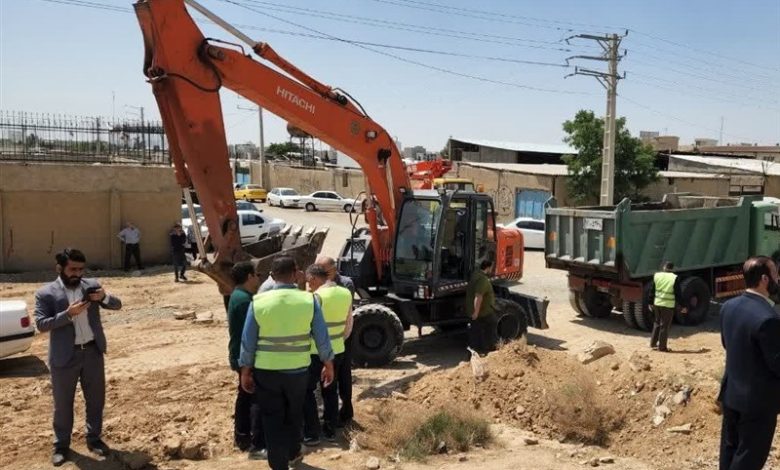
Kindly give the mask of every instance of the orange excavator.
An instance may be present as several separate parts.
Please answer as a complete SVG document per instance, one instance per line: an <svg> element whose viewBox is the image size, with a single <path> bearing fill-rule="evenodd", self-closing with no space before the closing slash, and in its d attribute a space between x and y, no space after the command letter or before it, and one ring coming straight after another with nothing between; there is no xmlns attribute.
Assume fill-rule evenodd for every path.
<svg viewBox="0 0 780 470"><path fill-rule="evenodd" d="M496 226L493 202L488 195L471 191L413 190L407 170L390 134L368 116L362 106L347 93L317 81L277 54L267 43L256 42L194 0L142 0L134 4L145 44L143 71L152 87L161 114L180 185L197 193L208 227L214 254L202 254L199 268L217 281L223 295L233 287L228 274L233 262L258 256L241 245L231 184L228 153L219 93L223 86L254 102L307 133L352 157L363 169L369 188L363 213L366 226L357 228L358 217L338 259L340 272L353 278L360 297L356 302L352 340L354 362L375 367L392 361L401 350L406 329L432 326L439 330L451 330L468 324L464 298L469 277L484 259L495 261L493 284L497 295L498 333L503 340L522 336L528 327L546 328L546 301L508 290L522 276L523 242L520 231ZM187 5L246 44L263 62L253 59L241 45L205 38L191 17ZM299 262L323 245L315 233L298 245L265 247L299 251ZM274 257L267 249L263 261Z"/></svg>
<svg viewBox="0 0 780 470"><path fill-rule="evenodd" d="M420 161L406 165L412 185L412 189L437 189L474 191L474 185L472 181L466 178L450 177L444 176L452 170L452 161L442 158L438 158L434 160Z"/></svg>

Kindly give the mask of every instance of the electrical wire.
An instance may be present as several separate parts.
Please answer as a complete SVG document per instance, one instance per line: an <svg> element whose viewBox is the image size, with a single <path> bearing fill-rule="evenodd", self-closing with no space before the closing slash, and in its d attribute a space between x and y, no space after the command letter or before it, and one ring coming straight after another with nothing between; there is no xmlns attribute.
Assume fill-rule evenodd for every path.
<svg viewBox="0 0 780 470"><path fill-rule="evenodd" d="M631 83L637 83L663 90L688 96L701 98L709 100L735 104L743 106L758 108L780 113L780 108L774 107L770 107L757 104L750 104L742 101L725 98L721 98L713 95L705 95L694 93L676 88L660 85L649 81L641 80L632 80Z"/></svg>
<svg viewBox="0 0 780 470"><path fill-rule="evenodd" d="M432 36L445 37L484 43L507 45L511 46L571 53L575 50L568 46L564 47L559 41L549 41L493 35L463 31L375 19L302 8L284 6L276 7L273 3L254 0L235 1L231 0L219 0L225 3L236 5L249 6L250 4L262 5L264 10L310 17L393 30L403 31ZM524 44L530 41L534 44Z"/></svg>
<svg viewBox="0 0 780 470"><path fill-rule="evenodd" d="M549 93L554 93L576 95L588 95L591 93L578 92L556 89L545 88L522 84L514 82L509 82L471 74L459 72L413 60L394 54L363 45L354 43L344 39L317 30L263 11L251 7L243 3L233 0L220 0L226 3L229 3L247 10L314 33L332 38L335 40L349 44L359 48L403 62L429 69L452 75L484 82L504 85L517 88Z"/></svg>

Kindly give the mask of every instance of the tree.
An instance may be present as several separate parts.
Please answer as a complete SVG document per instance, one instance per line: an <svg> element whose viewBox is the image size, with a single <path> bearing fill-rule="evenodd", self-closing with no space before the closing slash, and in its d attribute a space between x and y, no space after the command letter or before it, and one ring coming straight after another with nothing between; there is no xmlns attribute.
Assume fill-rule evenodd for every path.
<svg viewBox="0 0 780 470"><path fill-rule="evenodd" d="M301 151L297 144L287 141L289 142L277 143L272 143L265 149L265 153L275 156L283 156L288 153L293 152L297 153Z"/></svg>
<svg viewBox="0 0 780 470"><path fill-rule="evenodd" d="M578 151L578 155L567 155L562 158L568 166L568 177L567 185L570 197L578 203L598 201L600 193L604 123L604 119L596 117L592 111L580 110L573 120L564 121L563 128L567 135L563 140ZM655 153L651 146L632 136L625 126L626 120L622 117L616 120L616 131L614 199L617 203L625 197L635 200L644 200L641 191L650 184L658 180L658 170L655 166Z"/></svg>

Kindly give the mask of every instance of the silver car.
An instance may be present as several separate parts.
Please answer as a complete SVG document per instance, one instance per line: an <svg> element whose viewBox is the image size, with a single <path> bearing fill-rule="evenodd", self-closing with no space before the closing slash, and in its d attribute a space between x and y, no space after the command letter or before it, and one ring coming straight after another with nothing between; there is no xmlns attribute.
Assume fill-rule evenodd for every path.
<svg viewBox="0 0 780 470"><path fill-rule="evenodd" d="M318 191L306 196L301 197L300 204L304 207L306 211L325 210L338 210L346 212L351 212L355 210L355 200L350 198L345 198L333 191Z"/></svg>

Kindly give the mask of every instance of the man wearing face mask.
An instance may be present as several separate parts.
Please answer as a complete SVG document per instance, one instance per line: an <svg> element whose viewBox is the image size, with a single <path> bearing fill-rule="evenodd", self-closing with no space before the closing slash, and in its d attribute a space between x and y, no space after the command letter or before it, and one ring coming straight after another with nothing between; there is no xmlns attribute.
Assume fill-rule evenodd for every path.
<svg viewBox="0 0 780 470"><path fill-rule="evenodd" d="M106 350L106 340L100 318L100 308L119 310L123 304L116 296L107 294L96 280L83 278L86 261L84 254L77 249L66 249L56 257L57 280L41 288L35 294L35 320L38 331L50 333L49 352L49 363L54 400L53 426L55 435L52 462L54 466L61 466L68 458L73 424L73 410L76 387L80 381L86 405L86 437L88 449L96 455L106 457L110 448L101 440L103 411L105 398L104 354Z"/></svg>
<svg viewBox="0 0 780 470"><path fill-rule="evenodd" d="M762 470L770 451L780 407L780 318L774 310L772 298L778 296L778 267L770 257L760 256L746 260L743 270L747 290L743 295L725 303L721 310L721 335L726 354L726 365L718 399L721 403L723 414L720 455L720 470Z"/></svg>

